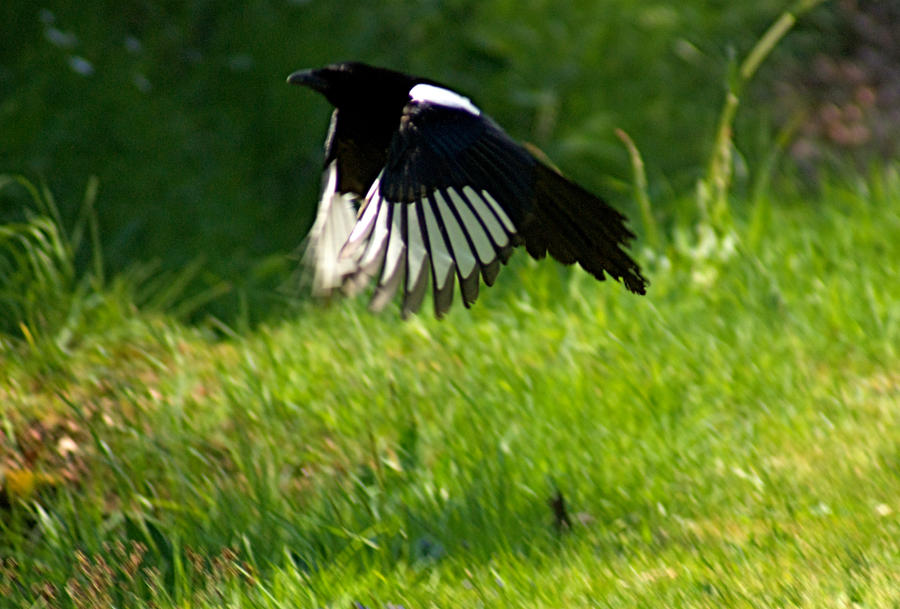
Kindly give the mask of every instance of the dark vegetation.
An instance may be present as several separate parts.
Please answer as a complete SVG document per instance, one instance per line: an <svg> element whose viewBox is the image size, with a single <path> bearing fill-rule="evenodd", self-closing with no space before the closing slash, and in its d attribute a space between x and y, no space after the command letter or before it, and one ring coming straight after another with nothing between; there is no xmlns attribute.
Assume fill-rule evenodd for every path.
<svg viewBox="0 0 900 609"><path fill-rule="evenodd" d="M832 170L846 168L849 160L859 169L877 160L895 158L900 150L900 3L874 0L842 0L834 4L832 11L820 11L813 22L819 27L808 28L781 52L781 60L775 71L775 85L765 90L774 96L773 105L781 127L797 130L790 147L791 155L812 180L824 166Z"/></svg>

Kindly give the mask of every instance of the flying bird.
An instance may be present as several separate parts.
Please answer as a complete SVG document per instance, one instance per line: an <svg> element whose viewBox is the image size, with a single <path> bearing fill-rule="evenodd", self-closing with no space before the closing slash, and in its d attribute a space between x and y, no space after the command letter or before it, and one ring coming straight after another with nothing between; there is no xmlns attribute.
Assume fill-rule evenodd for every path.
<svg viewBox="0 0 900 609"><path fill-rule="evenodd" d="M435 315L440 318L451 306L457 281L465 307L471 307L479 293L479 277L490 287L516 246L523 245L532 258L541 259L548 253L562 264L578 263L600 281L607 274L622 282L629 291L644 295L647 282L625 248L634 235L625 225L626 218L599 198L562 175L509 136L465 96L435 81L357 62L346 62L292 73L286 81L318 91L335 107L326 141L322 195L303 259L312 270L312 293L323 297L337 290L353 295L376 280L370 308L377 312L390 302L402 284L402 317L420 310L430 279Z"/></svg>

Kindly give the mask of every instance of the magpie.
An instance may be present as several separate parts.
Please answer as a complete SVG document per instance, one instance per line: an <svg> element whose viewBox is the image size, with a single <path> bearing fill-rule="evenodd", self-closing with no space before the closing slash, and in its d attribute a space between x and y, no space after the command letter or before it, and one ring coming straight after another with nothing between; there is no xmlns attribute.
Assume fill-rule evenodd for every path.
<svg viewBox="0 0 900 609"><path fill-rule="evenodd" d="M516 142L465 96L436 81L358 62L347 62L292 73L286 81L319 91L334 107L326 142L322 193L303 259L312 270L312 293L324 297L338 290L354 295L376 280L370 308L377 312L390 303L402 283L402 317L419 311L430 279L435 314L439 319L451 307L456 281L467 309L476 301L480 278L490 287L515 247L523 244L529 255L539 260L548 254L563 264L578 263L600 281L607 274L622 282L629 291L644 295L647 283L635 261L623 250L635 235L625 226L626 218L599 198L568 179L525 146Z"/></svg>

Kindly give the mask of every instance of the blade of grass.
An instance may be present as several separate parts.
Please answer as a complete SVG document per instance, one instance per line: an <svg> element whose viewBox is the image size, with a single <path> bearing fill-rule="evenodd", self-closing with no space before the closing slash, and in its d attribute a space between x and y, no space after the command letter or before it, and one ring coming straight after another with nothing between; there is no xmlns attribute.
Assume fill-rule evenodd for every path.
<svg viewBox="0 0 900 609"><path fill-rule="evenodd" d="M731 223L731 216L728 202L732 176L733 125L743 92L747 85L752 79L761 64L796 23L800 16L824 2L826 0L800 0L791 8L781 14L760 38L742 62L734 76L728 79L725 100L720 114L706 175L698 185L698 205L702 217L709 221L713 228L723 233Z"/></svg>
<svg viewBox="0 0 900 609"><path fill-rule="evenodd" d="M644 163L639 150L628 134L623 129L616 129L615 134L623 143L628 151L633 173L633 186L634 196L639 206L646 234L646 239L651 249L658 252L661 245L657 224L653 216L650 200L647 191L647 182Z"/></svg>

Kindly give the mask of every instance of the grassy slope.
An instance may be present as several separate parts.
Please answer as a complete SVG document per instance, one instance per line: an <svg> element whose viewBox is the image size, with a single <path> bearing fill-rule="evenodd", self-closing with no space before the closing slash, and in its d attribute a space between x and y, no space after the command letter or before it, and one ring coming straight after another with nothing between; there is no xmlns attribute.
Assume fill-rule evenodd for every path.
<svg viewBox="0 0 900 609"><path fill-rule="evenodd" d="M653 288L643 300L552 264L517 259L470 313L459 307L440 323L427 314L404 324L393 315L370 316L359 301L303 310L294 320L214 342L203 332L125 309L100 321L62 364L43 374L21 344L0 353L6 459L73 479L36 493L37 503L1 508L0 555L15 557L18 566L0 569L1 604L36 598L42 581L63 607L78 589L82 606L136 605L152 597L163 606L337 606L489 606L806 606L895 606L900 568L900 454L898 348L900 341L900 177L890 173L849 188L830 187L815 201L779 200L757 246L739 238L731 256L727 244L678 239L649 268ZM574 529L558 534L547 500L557 488L566 496ZM136 550L141 560L136 571L121 557ZM27 434L44 440L29 458Z"/></svg>

